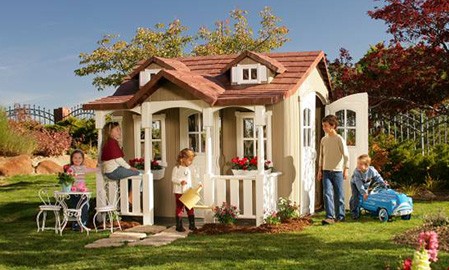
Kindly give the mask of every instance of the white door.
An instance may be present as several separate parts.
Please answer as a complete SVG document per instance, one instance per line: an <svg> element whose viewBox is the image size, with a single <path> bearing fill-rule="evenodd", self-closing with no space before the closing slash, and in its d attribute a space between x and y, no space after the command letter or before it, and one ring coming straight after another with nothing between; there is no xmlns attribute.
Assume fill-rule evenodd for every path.
<svg viewBox="0 0 449 270"><path fill-rule="evenodd" d="M300 148L301 156L301 179L300 192L301 196L300 211L301 214L314 214L315 198L315 163L317 155L315 144L315 138L316 134L315 129L315 121L316 99L315 93L313 92L303 97L301 97L299 106L300 110L300 130L301 150Z"/></svg>
<svg viewBox="0 0 449 270"><path fill-rule="evenodd" d="M356 166L357 157L362 154L368 154L368 97L367 93L359 93L342 98L326 106L326 115L332 114L336 115L339 121L339 125L337 131L346 141L349 152L349 178L345 182L345 199L346 207L349 208L349 200L351 195L350 184L350 178Z"/></svg>

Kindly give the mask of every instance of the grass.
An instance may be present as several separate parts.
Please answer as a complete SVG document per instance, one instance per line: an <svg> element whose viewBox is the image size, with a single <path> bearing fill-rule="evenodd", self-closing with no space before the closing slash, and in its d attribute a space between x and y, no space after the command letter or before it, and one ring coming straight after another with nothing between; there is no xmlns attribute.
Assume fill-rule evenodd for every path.
<svg viewBox="0 0 449 270"><path fill-rule="evenodd" d="M394 269L400 257L412 256L414 249L392 243L393 236L415 226L422 224L424 215L437 212L442 209L449 209L449 202L416 203L414 217L409 221L396 220L390 223L381 223L369 216L364 216L360 222L349 221L331 226L320 226L319 221L323 217L322 213L314 217L315 224L302 232L271 235L259 234L236 234L212 236L201 236L193 235L163 247L124 247L88 250L83 246L105 236L109 233L104 232L98 233L92 232L89 237L78 232L65 231L62 237L51 231L37 233L35 219L39 202L37 195L39 188L56 183L56 176L22 176L0 180L0 269L221 269L384 269L388 264ZM449 265L449 253L439 252L439 262L432 264L433 269L446 269ZM93 174L88 179L88 187L94 187Z"/></svg>

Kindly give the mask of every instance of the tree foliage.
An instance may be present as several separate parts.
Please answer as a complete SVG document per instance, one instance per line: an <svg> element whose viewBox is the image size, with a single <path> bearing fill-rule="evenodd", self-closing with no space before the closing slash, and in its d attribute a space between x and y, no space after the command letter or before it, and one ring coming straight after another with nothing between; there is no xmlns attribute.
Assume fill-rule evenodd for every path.
<svg viewBox="0 0 449 270"><path fill-rule="evenodd" d="M288 30L285 26L279 26L280 19L272 13L271 9L267 7L260 12L261 19L257 37L255 37L252 28L248 26L247 11L237 9L230 12L228 20L215 22L215 29L211 31L204 27L200 28L195 36L187 33L188 28L181 24L180 20L175 20L167 25L160 23L155 25L154 29L150 28L138 28L135 35L130 42L119 39L119 35L106 35L96 43L100 46L90 53L80 53L80 68L75 70L75 74L79 76L95 75L92 84L100 91L110 86L114 87L120 85L124 77L131 71L138 61L155 56L170 58L183 56L188 48L193 48L190 54L195 55L216 55L238 53L245 50L250 50L258 52L267 52L280 47L288 40L287 36Z"/></svg>
<svg viewBox="0 0 449 270"><path fill-rule="evenodd" d="M260 25L261 27L258 31L258 36L255 38L252 28L248 26L248 22L246 17L247 11L237 9L230 12L230 18L223 21L217 21L215 24L215 29L211 31L205 27L200 28L197 35L197 38L204 41L204 44L195 46L192 52L195 55L212 55L233 54L248 50L259 52L268 52L280 47L289 40L286 36L288 32L287 26L279 26L280 18L272 14L271 8L265 7L259 14L261 18Z"/></svg>
<svg viewBox="0 0 449 270"><path fill-rule="evenodd" d="M447 46L449 39L449 2L437 0L384 0L387 5L368 12L372 18L384 20L388 27L388 32L393 33L393 38L389 44L380 43L370 48L364 56L354 65L348 50L341 49L339 58L334 60L330 65L330 70L334 84L334 98L360 92L367 92L370 96L370 106L378 111L393 113L418 108L433 113L444 113L449 111L448 103L449 99L449 51Z"/></svg>

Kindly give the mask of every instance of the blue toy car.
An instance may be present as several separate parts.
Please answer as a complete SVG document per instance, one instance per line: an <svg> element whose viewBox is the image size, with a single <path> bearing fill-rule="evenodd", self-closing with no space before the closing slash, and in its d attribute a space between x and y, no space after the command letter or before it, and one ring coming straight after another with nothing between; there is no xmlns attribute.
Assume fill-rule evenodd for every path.
<svg viewBox="0 0 449 270"><path fill-rule="evenodd" d="M366 201L363 200L363 196L361 196L360 201L360 207L374 215L377 215L380 221L383 222L389 221L394 216L400 216L404 220L409 220L413 211L413 202L412 198L402 193L397 192L388 187L378 186L371 191Z"/></svg>

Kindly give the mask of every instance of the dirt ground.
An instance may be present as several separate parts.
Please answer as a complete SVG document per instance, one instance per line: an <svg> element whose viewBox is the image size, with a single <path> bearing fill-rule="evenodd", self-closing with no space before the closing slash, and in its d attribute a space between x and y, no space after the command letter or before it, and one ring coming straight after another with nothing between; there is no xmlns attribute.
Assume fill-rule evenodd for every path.
<svg viewBox="0 0 449 270"><path fill-rule="evenodd" d="M394 238L394 242L400 244L404 244L413 247L418 247L418 238L420 233L424 231L434 231L438 234L439 250L441 250L449 252L449 226L439 226L437 227L428 225L424 225L407 231L399 235Z"/></svg>
<svg viewBox="0 0 449 270"><path fill-rule="evenodd" d="M264 224L258 227L254 226L243 225L225 224L213 223L215 224L204 224L203 227L195 231L194 234L203 235L212 235L232 233L279 233L296 231L300 231L313 223L310 217L305 217L301 218L292 219L280 224L276 225L272 225Z"/></svg>

